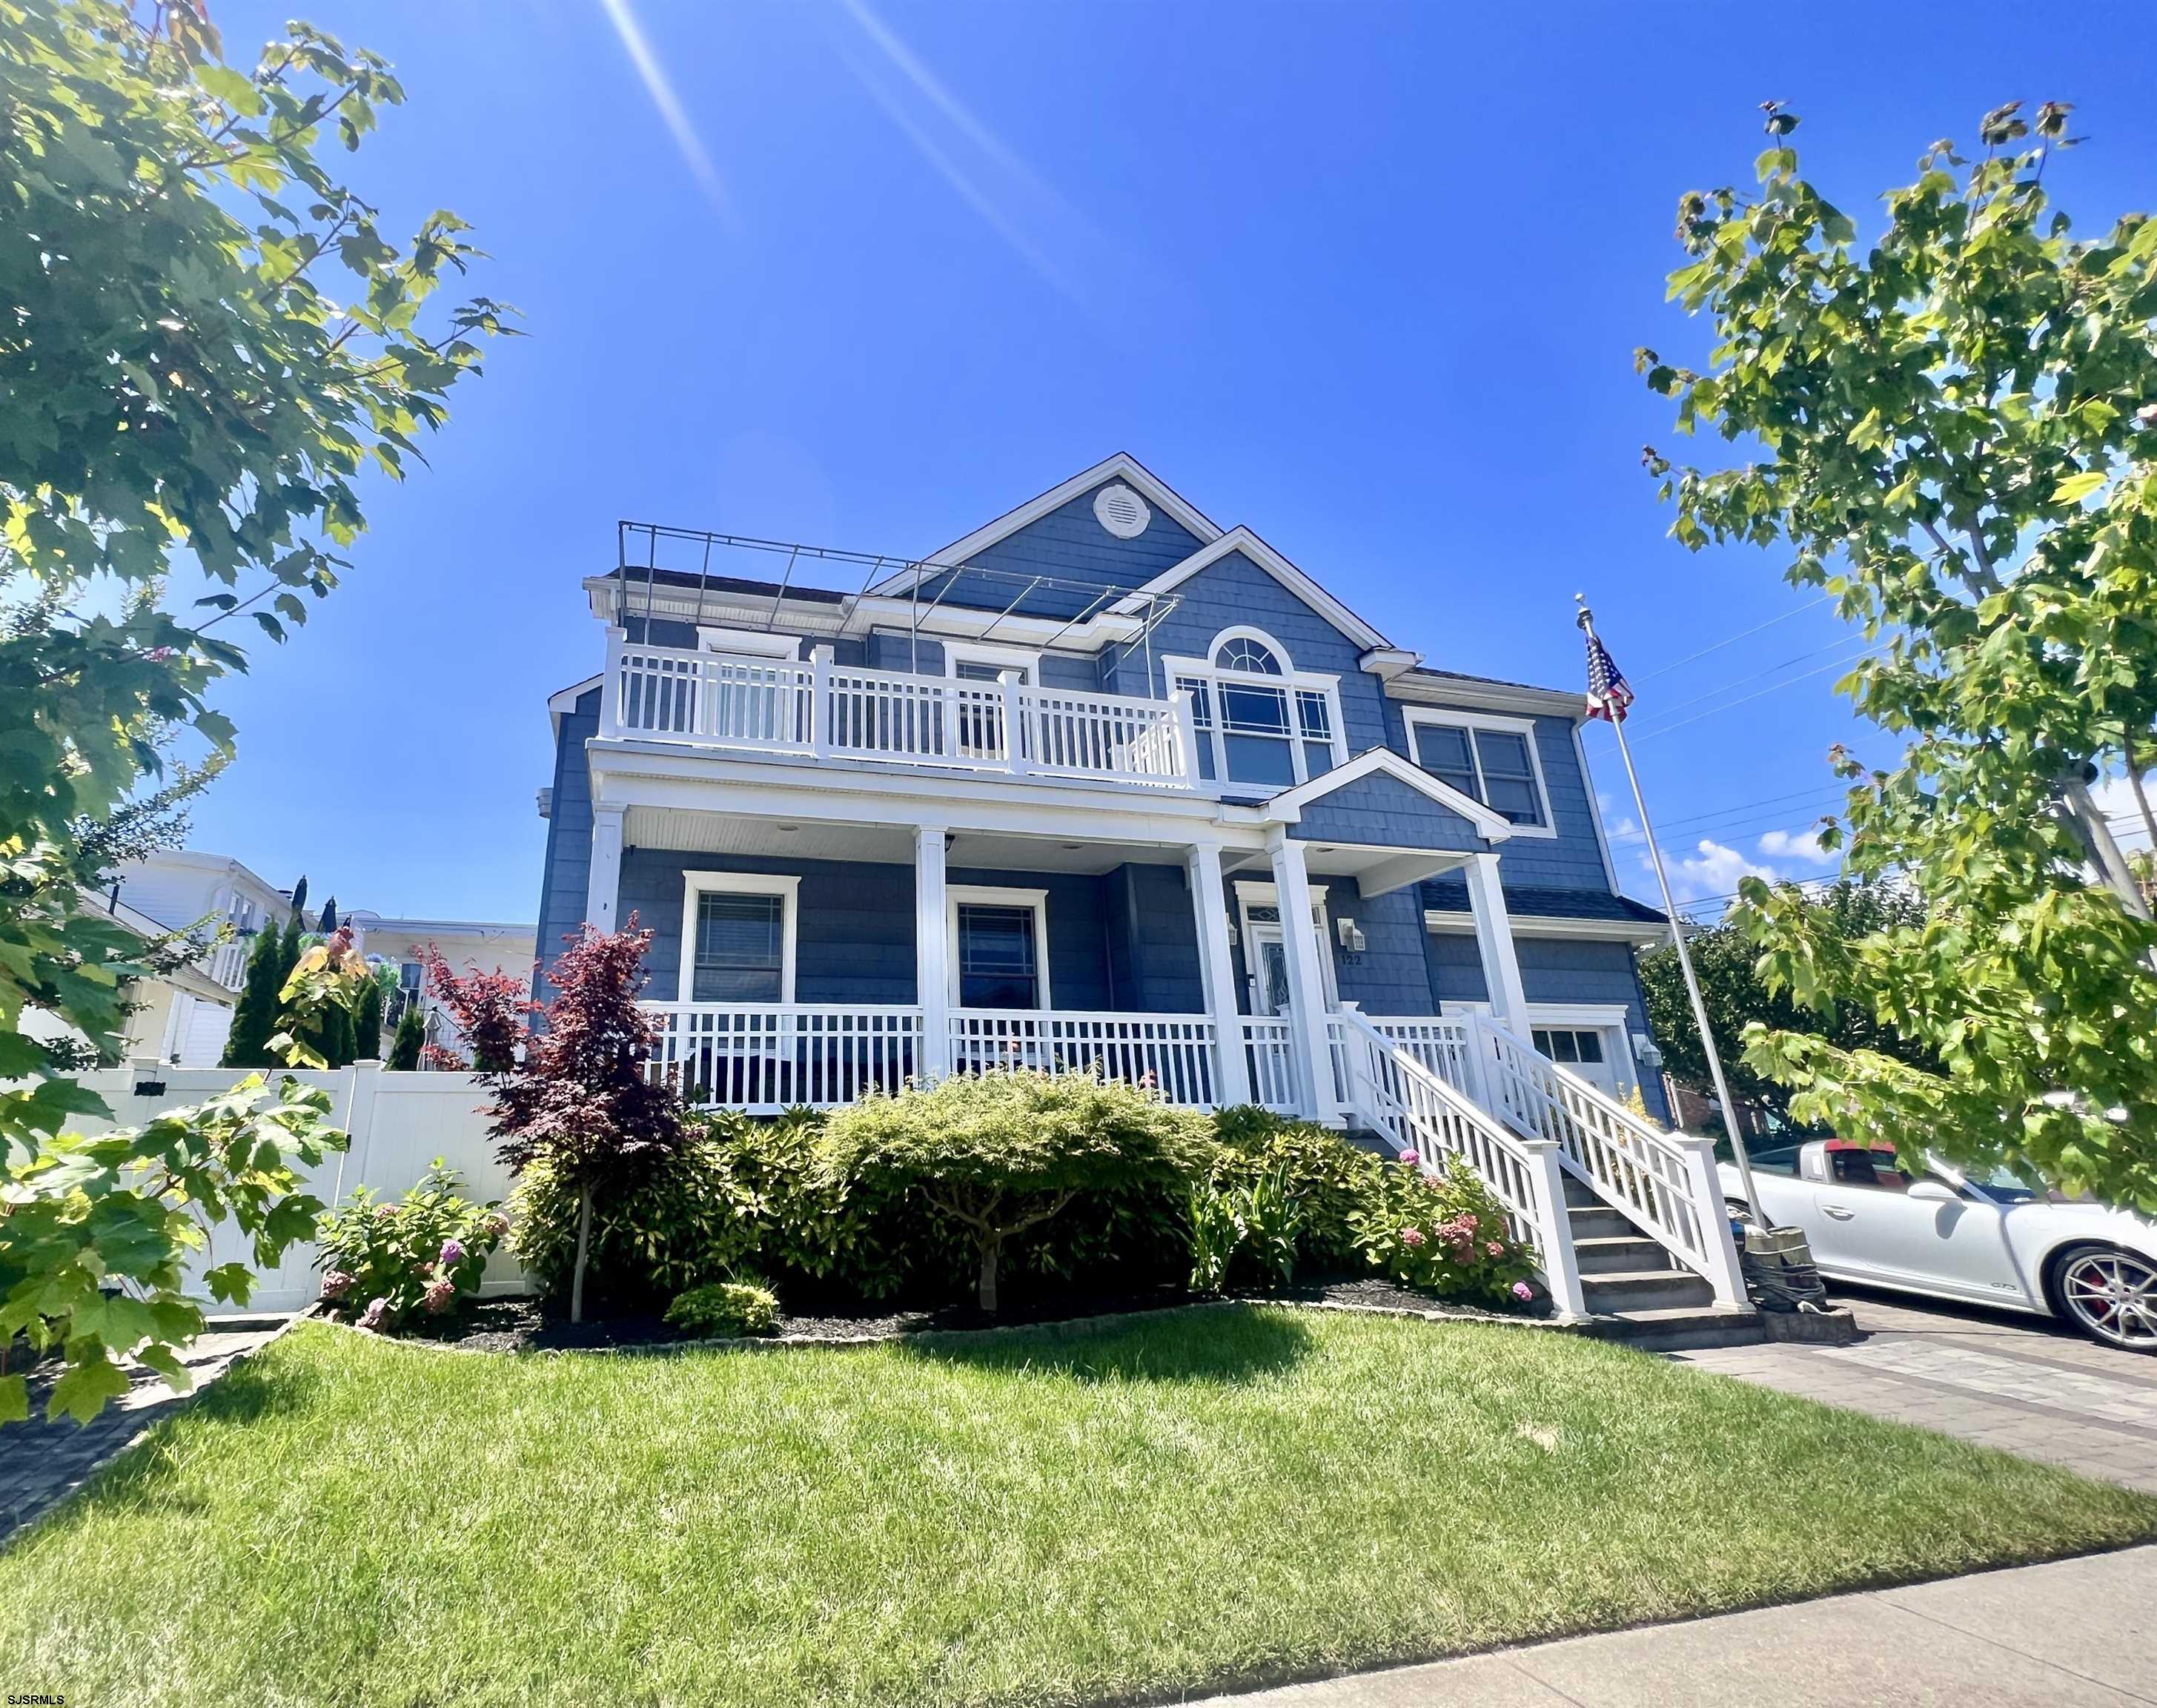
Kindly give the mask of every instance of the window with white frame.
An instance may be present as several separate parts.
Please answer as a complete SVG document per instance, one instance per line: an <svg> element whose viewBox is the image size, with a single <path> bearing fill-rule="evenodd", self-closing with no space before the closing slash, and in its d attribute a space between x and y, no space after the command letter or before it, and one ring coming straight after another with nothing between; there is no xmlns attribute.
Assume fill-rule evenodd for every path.
<svg viewBox="0 0 2157 1708"><path fill-rule="evenodd" d="M1555 835L1533 723L1527 720L1416 709L1406 713L1414 755L1420 768L1501 815L1522 834Z"/></svg>
<svg viewBox="0 0 2157 1708"><path fill-rule="evenodd" d="M1042 1010L1049 1006L1045 891L952 886L948 892L951 995L960 1009Z"/></svg>
<svg viewBox="0 0 2157 1708"><path fill-rule="evenodd" d="M1339 709L1337 676L1297 671L1282 644L1256 629L1233 628L1217 636L1207 660L1166 660L1171 686L1188 696L1197 736L1201 775L1207 779L1274 789L1288 787L1331 769L1346 759Z"/></svg>
<svg viewBox="0 0 2157 1708"><path fill-rule="evenodd" d="M989 682L998 682L1005 671L1015 671L1021 684L1035 684L1037 655L1027 650L959 641L944 642L946 675L959 680Z"/></svg>
<svg viewBox="0 0 2157 1708"><path fill-rule="evenodd" d="M727 873L689 873L687 877L682 944L682 1001L701 1002L781 1004L793 1001L797 877Z"/></svg>

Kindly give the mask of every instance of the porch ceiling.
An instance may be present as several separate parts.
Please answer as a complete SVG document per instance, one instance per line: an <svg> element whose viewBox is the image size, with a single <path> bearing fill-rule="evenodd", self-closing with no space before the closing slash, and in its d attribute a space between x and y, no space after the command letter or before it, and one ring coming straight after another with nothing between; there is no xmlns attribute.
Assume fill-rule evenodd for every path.
<svg viewBox="0 0 2157 1708"><path fill-rule="evenodd" d="M911 865L914 858L914 834L912 828L632 806L625 814L624 840L626 846L724 855ZM1128 862L1181 865L1187 850L1163 842L1116 841L960 830L951 832L946 856L949 867L1101 875Z"/></svg>
<svg viewBox="0 0 2157 1708"><path fill-rule="evenodd" d="M1366 898L1381 896L1459 868L1474 857L1463 851L1324 843L1305 843L1307 868L1315 876L1353 876Z"/></svg>

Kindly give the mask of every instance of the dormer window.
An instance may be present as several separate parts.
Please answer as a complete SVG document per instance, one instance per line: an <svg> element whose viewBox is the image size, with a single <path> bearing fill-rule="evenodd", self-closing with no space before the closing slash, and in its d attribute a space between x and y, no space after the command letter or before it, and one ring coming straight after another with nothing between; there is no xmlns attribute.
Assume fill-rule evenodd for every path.
<svg viewBox="0 0 2157 1708"><path fill-rule="evenodd" d="M1292 786L1345 761L1336 677L1296 670L1288 650L1273 637L1253 629L1231 629L1217 636L1205 661L1167 660L1170 686L1188 696L1198 738L1201 776L1230 785L1244 785L1266 793Z"/></svg>

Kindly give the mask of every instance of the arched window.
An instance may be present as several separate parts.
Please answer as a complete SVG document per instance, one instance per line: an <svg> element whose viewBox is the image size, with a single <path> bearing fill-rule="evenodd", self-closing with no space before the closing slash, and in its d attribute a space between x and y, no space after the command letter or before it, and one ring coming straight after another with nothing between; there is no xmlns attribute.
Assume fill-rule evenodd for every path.
<svg viewBox="0 0 2157 1708"><path fill-rule="evenodd" d="M1233 635L1218 648L1213 661L1222 669L1277 677L1284 674L1281 662L1265 644L1248 635Z"/></svg>
<svg viewBox="0 0 2157 1708"><path fill-rule="evenodd" d="M1202 774L1209 779L1254 785L1268 791L1293 785L1331 768L1342 759L1336 677L1297 671L1284 646L1260 630L1236 627L1217 635L1206 661L1173 661L1172 684L1189 695L1198 737Z"/></svg>

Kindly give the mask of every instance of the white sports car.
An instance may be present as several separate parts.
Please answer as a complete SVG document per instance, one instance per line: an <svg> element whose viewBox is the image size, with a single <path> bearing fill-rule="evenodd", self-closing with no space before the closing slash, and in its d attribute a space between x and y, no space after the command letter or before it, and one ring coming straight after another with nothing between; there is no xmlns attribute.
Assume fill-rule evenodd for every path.
<svg viewBox="0 0 2157 1708"><path fill-rule="evenodd" d="M2144 1352L2157 1352L2157 1226L2146 1217L2092 1201L2072 1201L2007 1174L1974 1178L1931 1159L1914 1180L1898 1170L1892 1150L1831 1139L1752 1153L1753 1171L1768 1219L1802 1230L1823 1276L2060 1318L2099 1342ZM1736 1168L1721 1164L1722 1183L1732 1215L1748 1215Z"/></svg>

